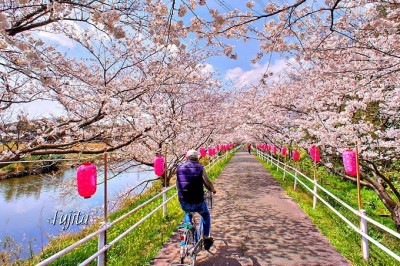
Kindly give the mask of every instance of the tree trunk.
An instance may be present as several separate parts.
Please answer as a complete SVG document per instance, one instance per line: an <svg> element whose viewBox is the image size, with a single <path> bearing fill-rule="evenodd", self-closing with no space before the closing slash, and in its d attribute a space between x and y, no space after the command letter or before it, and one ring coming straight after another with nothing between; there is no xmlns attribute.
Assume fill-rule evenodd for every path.
<svg viewBox="0 0 400 266"><path fill-rule="evenodd" d="M397 232L399 232L400 234L400 203L398 203L394 209L392 213L392 218L396 226L397 230Z"/></svg>

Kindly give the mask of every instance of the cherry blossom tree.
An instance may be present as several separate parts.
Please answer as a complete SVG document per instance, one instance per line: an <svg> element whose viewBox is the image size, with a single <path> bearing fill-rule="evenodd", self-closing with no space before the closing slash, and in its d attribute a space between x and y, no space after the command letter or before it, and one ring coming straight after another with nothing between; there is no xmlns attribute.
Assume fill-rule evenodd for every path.
<svg viewBox="0 0 400 266"><path fill-rule="evenodd" d="M180 162L186 149L224 142L264 141L280 146L292 143L307 148L312 144L323 146L325 165L336 172L341 152L359 142L363 182L373 188L390 212L400 231L400 196L397 177L391 176L391 172L398 172L399 142L399 36L400 10L398 2L381 0L271 1L263 7L251 1L242 4L242 9L233 9L227 1L185 0L76 1L72 0L26 1L0 1L0 99L2 151L0 161L14 161L28 155L79 153L99 153L116 150L126 152L136 162L150 165L155 151L160 149L168 153L171 167ZM222 92L213 74L206 71L205 58L220 52L233 60L239 56L232 45L232 38L242 41L254 40L259 42L259 49L250 61L255 64L271 53L281 53L288 58L289 67L280 76L266 72L258 85L241 91L235 89ZM20 115L19 131L37 129L29 141L15 138L12 110L15 105L40 100L56 101L64 113L60 117L32 121ZM75 48L69 49L49 41L49 37L58 40L65 37ZM98 140L102 145L101 149L92 149L85 144ZM83 51L79 56L72 51Z"/></svg>
<svg viewBox="0 0 400 266"><path fill-rule="evenodd" d="M255 141L271 142L278 146L293 142L307 149L312 144L317 144L323 147L326 165L336 172L335 165L340 162L341 152L359 142L363 181L375 191L392 215L393 219L400 231L400 193L397 185L398 177L391 176L393 171L398 173L399 141L399 118L398 41L399 6L397 2L379 1L329 1L315 3L314 1L294 1L284 5L275 4L271 1L263 10L264 14L257 10L253 2L249 1L247 5L248 11L233 10L227 13L210 10L210 15L213 19L202 37L206 37L212 33L217 36L230 38L234 36L243 40L252 36L260 41L260 50L253 59L254 64L269 52L285 52L288 56L296 59L299 63L277 80L271 83L268 72L261 78L262 82L257 86L243 93L242 99L237 99L236 106L240 106L240 120L245 121L239 129L249 132ZM262 30L255 29L261 22L263 26ZM231 48L228 54L235 52Z"/></svg>
<svg viewBox="0 0 400 266"><path fill-rule="evenodd" d="M189 122L188 128L203 127L209 131L214 130L207 127L207 118L184 120L182 109L193 104L211 106L213 96L210 88L217 85L211 74L203 75L202 68L204 59L210 55L194 43L188 48L178 40L187 34L180 21L172 21L172 15L165 4L159 1L153 3L141 1L106 3L94 1L52 1L48 4L38 1L18 1L3 5L1 14L2 57L3 82L8 84L5 88L1 104L4 113L10 110L13 104L41 99L45 99L57 102L64 112L61 118L34 120L36 132L32 132L34 139L28 143L24 140L10 138L9 129L14 124L4 119L2 126L2 142L6 148L3 152L1 161L15 161L26 155L62 154L73 153L99 153L117 150L130 145L146 146L146 156L142 158L138 154L143 154L143 150L132 155L137 161L150 164L155 149L160 148L164 142L174 140L176 136L188 131L184 124ZM75 56L59 47L42 40L43 32L51 36L66 37L74 43L75 47L84 51L84 57ZM103 144L101 149L93 149L85 144L96 141ZM193 147L206 141L201 137L209 135L199 133L197 141L193 140ZM22 149L11 145L24 141ZM203 102L208 96L210 103ZM204 113L196 111L199 116ZM172 5L171 12L175 11Z"/></svg>
<svg viewBox="0 0 400 266"><path fill-rule="evenodd" d="M323 59L310 62L303 62L284 79L265 87L263 95L254 95L252 104L247 104L255 114L248 115L247 122L254 125L254 132L258 132L258 140L279 145L285 145L294 143L308 149L312 143L322 146L326 165L333 171L340 174L346 179L356 180L346 176L335 168L341 168L341 153L348 148L353 148L357 142L360 147L360 159L362 167L362 180L374 190L391 213L396 225L399 225L399 189L396 185L396 178L389 175L395 171L399 154L399 107L397 103L399 99L398 79L395 73L383 75L377 79L375 70L369 71L364 68L360 70L350 67L354 61L353 54L340 52L332 49L333 56L319 57ZM371 54L371 64L376 65L382 57L375 57ZM249 114L249 110L241 113Z"/></svg>

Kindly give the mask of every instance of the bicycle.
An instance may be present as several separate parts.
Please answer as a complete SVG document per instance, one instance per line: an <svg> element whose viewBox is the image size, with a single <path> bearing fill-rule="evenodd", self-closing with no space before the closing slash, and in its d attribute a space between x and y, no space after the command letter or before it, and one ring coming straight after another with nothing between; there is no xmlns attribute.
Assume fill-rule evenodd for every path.
<svg viewBox="0 0 400 266"><path fill-rule="evenodd" d="M191 223L185 223L177 228L180 233L180 244L181 242L180 251L180 265L190 265L194 266L196 262L196 258L198 253L204 248L203 233L203 223L201 215L199 219L194 214L196 213L189 213L192 215L192 219ZM209 191L205 191L205 200L208 208L211 209L212 207L212 193ZM185 264L185 261L189 263Z"/></svg>

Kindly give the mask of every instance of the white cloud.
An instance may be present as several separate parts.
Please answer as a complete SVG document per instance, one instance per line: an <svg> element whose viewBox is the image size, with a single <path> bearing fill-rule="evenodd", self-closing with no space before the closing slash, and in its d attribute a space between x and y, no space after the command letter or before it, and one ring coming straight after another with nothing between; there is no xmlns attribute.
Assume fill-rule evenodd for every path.
<svg viewBox="0 0 400 266"><path fill-rule="evenodd" d="M35 32L38 36L48 40L53 41L65 47L72 48L76 48L76 42L72 39L68 37L68 34L56 33L52 32L52 28L49 24L45 26L40 28L40 30ZM64 31L70 34L81 38L85 37L84 24L73 21L61 21L64 28ZM98 30L93 27L95 26L90 25L89 30L94 33L93 35L97 37L102 35Z"/></svg>
<svg viewBox="0 0 400 266"><path fill-rule="evenodd" d="M226 79L231 81L238 87L247 87L258 84L266 72L272 72L273 76L269 77L267 81L272 81L278 79L278 74L290 68L288 65L288 61L282 59L275 61L271 66L267 63L263 65L257 64L253 64L251 69L247 71L243 70L240 66L232 69L228 69L225 76ZM295 60L293 58L289 59L289 64L294 64Z"/></svg>
<svg viewBox="0 0 400 266"><path fill-rule="evenodd" d="M54 41L58 43L63 46L70 48L74 48L74 41L65 36L66 35L52 33L48 32L41 31L36 34L41 37L49 40Z"/></svg>
<svg viewBox="0 0 400 266"><path fill-rule="evenodd" d="M207 74L211 74L215 72L215 70L213 66L213 65L207 63L205 64L198 65L202 67L201 69L201 73L205 75Z"/></svg>

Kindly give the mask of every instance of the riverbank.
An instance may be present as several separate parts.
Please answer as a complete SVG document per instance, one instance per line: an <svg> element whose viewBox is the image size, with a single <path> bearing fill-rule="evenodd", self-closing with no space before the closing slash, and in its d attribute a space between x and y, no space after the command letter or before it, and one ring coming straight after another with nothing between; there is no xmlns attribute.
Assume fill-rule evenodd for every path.
<svg viewBox="0 0 400 266"><path fill-rule="evenodd" d="M183 215L176 197L168 203L168 216L163 218L162 211L158 211L135 230L130 233L114 246L107 252L108 264L129 265L133 261L139 265L147 265L170 236L182 219ZM24 261L19 261L17 265L34 265L62 249L81 239L88 234L95 231L99 228L100 220L93 225L85 228L81 232L74 234L66 234L52 239L48 245L44 248L43 252L31 259ZM97 238L94 238L72 251L67 255L57 260L53 265L75 265L83 261L92 254L97 251ZM161 203L161 197L142 209L111 228L107 233L108 242L115 238L128 228L140 220L148 213ZM111 214L108 221L112 221L143 203L161 191L161 182L156 180L151 188L141 195L137 197L129 198L125 200L121 209ZM217 163L208 173L211 180L213 180L217 177L233 155L232 153L225 159ZM174 190L168 192L170 196L177 191Z"/></svg>
<svg viewBox="0 0 400 266"><path fill-rule="evenodd" d="M96 165L100 166L103 165L103 160L101 159L101 155L96 156L90 155L84 155L78 156L74 154L70 155L66 154L67 155L51 155L35 156L31 156L24 158L20 161L6 166L0 169L0 181L13 178L21 178L36 175L46 174L50 174L57 175L57 173L64 171L68 169L76 167L82 163L86 159L93 161L94 160Z"/></svg>
<svg viewBox="0 0 400 266"><path fill-rule="evenodd" d="M34 167L32 163L26 163L22 162L11 164L7 166L0 170L0 180L3 180L13 178L19 178L28 176L35 175L50 173L56 173L63 170L67 169L64 163L64 168L61 162L41 162L34 165Z"/></svg>
<svg viewBox="0 0 400 266"><path fill-rule="evenodd" d="M51 173L52 174L56 174L60 171L63 171L76 166L80 164L84 159L96 160L96 165L101 165L104 163L101 159L102 155L80 154L58 154L56 155L51 154L45 155L27 156L16 162L0 168L0 181L5 179L27 177L27 176L45 174ZM100 150L104 149L104 145L97 143L87 143L75 145L77 149L85 147L95 150ZM4 149L4 145L2 148Z"/></svg>

